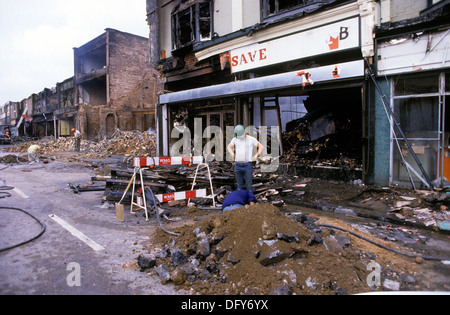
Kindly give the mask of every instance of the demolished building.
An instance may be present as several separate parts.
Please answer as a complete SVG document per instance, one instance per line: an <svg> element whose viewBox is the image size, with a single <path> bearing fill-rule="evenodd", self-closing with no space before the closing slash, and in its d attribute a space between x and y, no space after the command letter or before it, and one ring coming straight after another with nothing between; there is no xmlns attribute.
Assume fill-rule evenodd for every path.
<svg viewBox="0 0 450 315"><path fill-rule="evenodd" d="M53 112L54 117L56 121L57 130L55 134L59 137L71 136L71 129L75 127L75 122L74 117L76 117L77 112L78 108L74 102L74 77L72 77L67 79L60 83L57 83L56 89L58 94L59 104L58 108Z"/></svg>
<svg viewBox="0 0 450 315"><path fill-rule="evenodd" d="M56 86L33 94L20 102L11 102L15 106L3 105L4 117L4 123L8 122L14 125L20 122L19 135L28 137L39 138L48 136L61 137L72 136L71 129L75 128L80 130L85 140L92 140L101 141L106 137L110 137L119 129L123 131L137 130L142 132L156 129L155 106L157 102L157 97L162 88L159 73L150 64L149 52L148 48L149 42L148 38L135 35L108 28L103 34L83 45L74 49L74 75L56 84Z"/></svg>
<svg viewBox="0 0 450 315"><path fill-rule="evenodd" d="M148 52L148 39L138 36L106 28L106 32L95 39L78 48L74 48L75 77L74 82L75 104L78 108L78 118L76 125L87 139L101 139L107 136L111 136L117 128L124 131L137 129L143 131L155 127L155 97L159 89L158 85L159 79L150 66Z"/></svg>

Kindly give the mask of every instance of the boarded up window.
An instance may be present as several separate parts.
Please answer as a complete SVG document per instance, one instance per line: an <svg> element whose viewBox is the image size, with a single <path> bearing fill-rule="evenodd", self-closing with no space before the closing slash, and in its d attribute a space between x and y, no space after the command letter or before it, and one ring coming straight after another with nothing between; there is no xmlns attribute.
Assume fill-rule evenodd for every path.
<svg viewBox="0 0 450 315"><path fill-rule="evenodd" d="M59 136L69 136L71 135L70 122L68 121L63 120L59 120Z"/></svg>

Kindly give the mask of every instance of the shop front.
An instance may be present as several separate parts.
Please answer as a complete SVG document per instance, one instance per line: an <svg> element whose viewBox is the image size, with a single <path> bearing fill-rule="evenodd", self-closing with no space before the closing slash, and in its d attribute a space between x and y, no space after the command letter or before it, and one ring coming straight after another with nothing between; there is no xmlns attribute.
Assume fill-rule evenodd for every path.
<svg viewBox="0 0 450 315"><path fill-rule="evenodd" d="M216 160L226 160L223 149L232 136L232 130L237 123L255 127L251 129L261 142L268 143L272 138L271 131L277 132L282 155L293 148L285 148L280 134L288 132L297 132L299 141L305 141L308 145L322 139L333 142L320 158L336 159L345 156L356 159L362 163L363 155L364 117L364 60L354 61L234 82L197 89L162 95L160 99L160 108L163 126L162 144L160 143L161 154L169 155L180 153L172 150L173 146L180 141L179 136L186 127L189 131L189 136L192 142L201 137L201 155L215 152L204 152L205 146L214 137L219 144L223 156L216 156ZM308 155L306 151L304 155L317 159L322 152L314 152ZM305 124L308 124L308 133L302 134L299 128ZM173 139L173 132L180 130ZM261 135L265 135L268 139L263 139ZM194 142L192 149L198 146ZM231 136L229 132L231 126Z"/></svg>
<svg viewBox="0 0 450 315"><path fill-rule="evenodd" d="M56 135L59 137L67 137L72 135L71 129L76 127L76 123L78 112L78 106L71 106L69 107L64 107L60 109L54 111L54 118L56 122L57 126L57 131Z"/></svg>
<svg viewBox="0 0 450 315"><path fill-rule="evenodd" d="M390 103L398 121L412 147L414 153L418 158L428 176L432 180L435 187L446 186L450 177L450 68L450 55L448 51L450 43L450 30L428 30L378 40L378 74L390 87ZM424 176L414 161L412 152L407 148L405 139L398 134L392 125L391 132L390 177L391 184L421 186L427 186Z"/></svg>
<svg viewBox="0 0 450 315"><path fill-rule="evenodd" d="M265 155L274 158L277 152L285 160L309 163L308 168L337 169L351 159L351 166L359 172L358 179L364 179L363 169L368 155L367 135L365 62L363 58L361 34L361 18L356 15L309 29L268 40L237 47L220 53L220 71L230 71L235 77L236 81L160 95L157 112L159 137L158 147L161 155L185 154L193 152L204 155L213 155L216 161L228 160L224 149L233 136L233 129L236 124L243 124L253 136L266 145ZM213 141L215 146L207 145ZM185 144L180 151L180 144ZM187 142L185 136L188 129Z"/></svg>

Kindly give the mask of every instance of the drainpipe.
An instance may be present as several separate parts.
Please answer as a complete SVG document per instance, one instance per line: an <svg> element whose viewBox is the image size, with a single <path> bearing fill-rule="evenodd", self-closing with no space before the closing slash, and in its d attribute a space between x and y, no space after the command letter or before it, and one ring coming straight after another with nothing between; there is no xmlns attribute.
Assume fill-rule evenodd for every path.
<svg viewBox="0 0 450 315"><path fill-rule="evenodd" d="M57 128L56 117L57 116L53 115L53 119L54 135L56 141L57 139Z"/></svg>
<svg viewBox="0 0 450 315"><path fill-rule="evenodd" d="M147 1L147 20L149 27L149 35L150 63L155 69L159 65L160 59L160 23L158 1L154 0L152 1Z"/></svg>

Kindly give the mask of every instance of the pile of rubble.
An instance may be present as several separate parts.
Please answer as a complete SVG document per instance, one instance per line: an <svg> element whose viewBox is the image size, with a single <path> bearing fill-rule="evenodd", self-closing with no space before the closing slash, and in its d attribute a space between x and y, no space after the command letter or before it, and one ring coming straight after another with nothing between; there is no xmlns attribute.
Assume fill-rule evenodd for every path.
<svg viewBox="0 0 450 315"><path fill-rule="evenodd" d="M160 166L156 168L143 170L144 183L146 187L151 187L155 194L171 193L175 191L184 191L191 190L197 168L194 164L193 166ZM222 203L227 195L237 189L235 181L235 176L232 163L228 162L218 162L214 161L209 163L211 177L213 182L214 194L218 203ZM278 202L276 203L283 206L284 202L281 198L284 190L284 185L285 179L275 174L263 173L255 172L254 185L254 191L257 198L263 201ZM133 169L111 169L111 178L107 180L107 189L104 195L104 201L115 202L120 200L133 174ZM207 194L211 195L209 175L207 168L200 168L197 174L195 189L207 189ZM212 205L212 198L194 200L201 206L208 206ZM125 199L126 203L130 200Z"/></svg>
<svg viewBox="0 0 450 315"><path fill-rule="evenodd" d="M148 254L138 256L137 262L142 271L158 276L163 284L172 282L193 294L248 294L255 295L328 294L351 294L371 291L377 288L368 286L367 279L369 274L367 266L374 260L382 261L377 252L358 247L347 234L316 226L317 219L301 213L282 214L278 208L267 204L259 204L207 218L192 225L180 228L178 237L172 238L161 231L157 232L150 245L152 249ZM390 265L389 274L383 275L385 280L396 283L398 288L407 289L415 280L412 275L394 270L396 266ZM403 266L401 270L409 270ZM405 282L400 279L410 279Z"/></svg>
<svg viewBox="0 0 450 315"><path fill-rule="evenodd" d="M318 104L331 104L335 102L330 95L316 95L310 100L309 109L305 102L308 113L304 117L287 123L286 130L282 135L283 155L280 159L281 163L292 165L306 177L313 177L348 181L362 179L363 173L361 132L356 117L350 118L337 111L332 107L322 107Z"/></svg>
<svg viewBox="0 0 450 315"><path fill-rule="evenodd" d="M373 215L392 223L417 227L427 227L431 229L448 230L450 215L450 196L444 192L418 191L396 187L387 188L368 187L357 181L346 183L307 178L291 175L282 175L271 173L260 173L256 167L253 187L256 198L261 202L267 202L279 207L288 204L316 208L329 212L333 212L355 216L361 215L359 209L374 211ZM145 185L152 188L154 194L160 194L190 190L194 179L196 167L160 167L143 171ZM227 195L236 189L234 172L232 164L228 162L210 162L210 167L216 201L221 205ZM112 169L111 178L107 180L107 188L104 195L104 201L118 202L121 198L133 173L132 170ZM204 167L198 174L195 189L207 189L207 194L211 196L209 177ZM199 207L212 206L212 198L193 200ZM180 202L173 202L168 206L179 206ZM128 195L124 202L129 202ZM363 211L361 216L367 214Z"/></svg>
<svg viewBox="0 0 450 315"><path fill-rule="evenodd" d="M156 151L156 139L155 135L147 132L131 131L124 131L116 130L116 132L110 137L99 142L84 140L81 141L81 152L84 154L88 154L97 153L100 157L108 155L123 155L135 157L136 156L154 156ZM74 151L75 138L71 137L61 137L55 140L41 139L43 140L23 143L4 150L10 152L26 152L29 146L33 144L38 144L41 148L44 154L53 154L59 152L70 152Z"/></svg>
<svg viewBox="0 0 450 315"><path fill-rule="evenodd" d="M133 131L125 132L117 130L111 138L104 140L98 143L94 148L95 152L107 152L108 154L123 155L134 157L139 157L156 156L156 137L154 134L147 132L142 133L138 131Z"/></svg>
<svg viewBox="0 0 450 315"><path fill-rule="evenodd" d="M446 190L438 191L432 191L403 189L399 187L386 188L367 187L357 196L350 199L349 205L377 211L385 211L387 218L392 218L402 222L407 225L443 231L450 231L450 196Z"/></svg>
<svg viewBox="0 0 450 315"><path fill-rule="evenodd" d="M18 158L16 155L9 154L2 157L0 157L0 163L9 164L14 164L19 163ZM25 160L23 161L28 161L26 160Z"/></svg>
<svg viewBox="0 0 450 315"><path fill-rule="evenodd" d="M390 215L392 215L399 219L411 222L419 222L428 227L433 227L436 229L448 231L450 230L450 211L448 207L450 204L450 196L445 192L415 191L415 196L412 197L408 196L400 196L400 199L396 201L391 209L388 210Z"/></svg>

